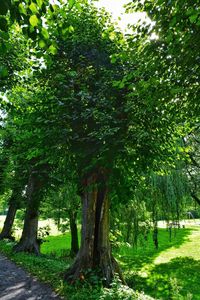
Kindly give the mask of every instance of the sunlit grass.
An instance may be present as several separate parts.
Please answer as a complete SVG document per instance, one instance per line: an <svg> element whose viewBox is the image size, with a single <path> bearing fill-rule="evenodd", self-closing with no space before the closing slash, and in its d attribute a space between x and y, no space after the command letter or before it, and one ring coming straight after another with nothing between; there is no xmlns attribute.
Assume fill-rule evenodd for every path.
<svg viewBox="0 0 200 300"><path fill-rule="evenodd" d="M122 245L118 248L114 249L114 253L118 260L125 274L125 277L128 283L133 289L137 289L146 293L157 299L174 300L178 299L183 300L193 299L200 300L200 271L199 273L200 267L200 227L197 226L189 228L173 229L170 242L169 233L166 229L159 229L159 249L156 250L153 243L151 234L149 235L148 242L135 248L128 246ZM70 236L68 232L67 234L53 237L47 237L48 242L45 242L42 246L42 253L55 256L56 257L63 256L69 252L70 244Z"/></svg>
<svg viewBox="0 0 200 300"><path fill-rule="evenodd" d="M179 257L184 257L186 256L192 258L196 260L200 260L200 231L199 227L194 227L191 232L191 233L185 242L178 247L171 247L171 248L164 251L159 254L154 261L154 264L167 263L171 261L169 260Z"/></svg>
<svg viewBox="0 0 200 300"><path fill-rule="evenodd" d="M160 241L158 250L153 249L153 242L151 241L146 247L135 249L121 249L119 258L125 271L126 278L128 283L132 288L136 287L137 289L158 299L175 300L186 300L191 299L196 300L200 300L200 241L200 226L196 226L187 229L183 228L176 230L176 235L172 236L171 243L169 240L169 233L164 229L159 230Z"/></svg>
<svg viewBox="0 0 200 300"><path fill-rule="evenodd" d="M135 290L143 291L156 299L169 300L200 300L200 226L196 225L188 228L172 229L171 242L169 236L169 231L163 228L159 230L159 250L155 249L152 239L152 233L149 234L148 241L142 245L139 243L137 249L127 245L122 245L118 248L114 248L114 254L120 264L125 275L125 278L129 286ZM46 282L53 279L48 279L48 272L50 272L50 264L55 265L59 274L60 270L65 270L72 261L69 256L71 240L69 232L56 236L47 236L41 247L41 251L44 257L40 259L28 258L28 256L12 255L12 258L23 265L28 265L28 271L33 267L33 263L37 265L35 269L34 274L38 273L40 278L44 278ZM66 293L69 293L69 287L65 286ZM61 287L58 288L58 283L55 281L56 288L61 289ZM79 290L77 288L77 298L79 294ZM45 266L47 263L47 269Z"/></svg>
<svg viewBox="0 0 200 300"><path fill-rule="evenodd" d="M69 231L68 233L57 236L49 236L44 239L44 243L42 243L41 248L41 253L43 254L52 256L57 257L65 257L69 255L69 253L71 245L71 237Z"/></svg>

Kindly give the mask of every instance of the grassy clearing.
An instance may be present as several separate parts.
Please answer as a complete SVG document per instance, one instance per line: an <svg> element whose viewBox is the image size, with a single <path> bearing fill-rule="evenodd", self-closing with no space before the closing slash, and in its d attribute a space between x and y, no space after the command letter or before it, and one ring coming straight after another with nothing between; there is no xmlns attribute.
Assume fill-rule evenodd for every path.
<svg viewBox="0 0 200 300"><path fill-rule="evenodd" d="M26 269L41 280L47 282L66 299L75 300L93 299L108 300L118 300L148 299L146 295L153 297L153 299L174 300L200 300L200 252L199 248L200 234L200 226L177 229L172 231L172 238L170 242L169 237L169 232L165 229L159 229L159 249L155 251L151 236L149 236L149 241L135 249L126 245L114 249L115 255L120 263L125 275L125 277L130 289L123 288L116 280L111 289L107 290L102 288L100 284L95 286L89 281L72 286L63 282L61 274L69 266L72 261L68 255L70 246L70 237L69 233L57 236L50 236L46 238L47 242L43 243L41 248L42 256L40 257L24 254L13 254L11 250L11 243L0 242L0 249L8 256ZM139 294L135 293L132 289L139 289ZM145 295L141 293L144 291Z"/></svg>
<svg viewBox="0 0 200 300"><path fill-rule="evenodd" d="M125 245L118 248L114 249L115 255L120 263L123 270L124 270L126 279L131 288L135 288L158 299L175 299L192 299L196 300L200 299L200 288L199 284L200 280L200 249L199 245L200 237L200 227L198 226L189 228L173 229L170 242L169 233L166 229L159 229L159 249L155 250L151 237L151 235L146 243L136 249ZM70 238L68 234L57 237L48 237L49 242L43 244L42 248L42 252L46 254L52 253L57 257L66 253L70 246Z"/></svg>
<svg viewBox="0 0 200 300"><path fill-rule="evenodd" d="M200 280L200 252L199 248L200 234L200 227L192 227L188 229L182 229L174 231L171 242L169 240L169 233L164 229L159 229L160 242L159 249L155 250L151 241L146 247L138 247L138 249L131 249L127 247L123 247L119 250L117 255L125 271L125 275L129 286L143 291L147 294L159 299L188 300L186 299L200 300L200 288L199 284Z"/></svg>
<svg viewBox="0 0 200 300"><path fill-rule="evenodd" d="M49 236L44 239L44 243L41 246L41 253L46 255L50 255L50 256L59 258L60 257L65 257L69 255L71 244L71 237L69 232L67 232L67 233L56 236ZM79 235L79 242L80 240L80 233Z"/></svg>

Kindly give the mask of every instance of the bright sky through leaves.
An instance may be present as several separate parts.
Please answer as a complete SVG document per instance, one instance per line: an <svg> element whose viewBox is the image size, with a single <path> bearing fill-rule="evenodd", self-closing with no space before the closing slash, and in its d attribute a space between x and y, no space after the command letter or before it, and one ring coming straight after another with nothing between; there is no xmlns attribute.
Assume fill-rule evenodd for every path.
<svg viewBox="0 0 200 300"><path fill-rule="evenodd" d="M139 19L144 20L146 16L145 12L129 14L125 14L125 9L123 6L129 2L129 0L100 0L96 2L96 6L100 8L104 6L106 10L111 13L115 21L116 19L119 24L120 28L124 31L126 28L128 24L133 24L137 23ZM118 20L119 17L122 20Z"/></svg>

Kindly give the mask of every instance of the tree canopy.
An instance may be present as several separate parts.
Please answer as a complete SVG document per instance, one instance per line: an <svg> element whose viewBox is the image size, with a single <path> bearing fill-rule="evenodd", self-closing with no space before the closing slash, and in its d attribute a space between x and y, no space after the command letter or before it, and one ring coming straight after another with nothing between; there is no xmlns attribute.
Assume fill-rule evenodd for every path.
<svg viewBox="0 0 200 300"><path fill-rule="evenodd" d="M135 206L139 208L137 192L148 200L148 191L152 202L144 204L152 210L155 234L158 211L161 207L172 215L177 214L186 193L182 185L186 179L183 165L185 161L193 161L185 144L181 142L196 127L199 120L199 38L199 6L185 1L169 1L166 6L165 1L138 1L127 4L127 11L145 11L153 23L149 24L141 23L133 26L133 33L125 35L113 24L109 15L103 10L97 10L91 1L59 1L56 5L43 0L29 1L8 1L2 0L0 6L0 61L1 133L0 158L2 174L0 178L0 189L4 185L5 177L13 178L11 203L18 203L16 194L22 196L24 191L26 198L26 212L22 238L15 247L16 251L40 252L37 237L39 213L42 201L49 199L47 195L57 192L62 195L73 186L74 202L81 197L82 203L82 237L79 251L72 265L64 277L72 282L89 269L99 269L108 286L117 271L123 279L116 261L112 255L109 237L109 215L110 199L113 207L126 203L130 206L130 213L136 212ZM16 183L18 177L24 178ZM158 195L161 202L156 201Z"/></svg>

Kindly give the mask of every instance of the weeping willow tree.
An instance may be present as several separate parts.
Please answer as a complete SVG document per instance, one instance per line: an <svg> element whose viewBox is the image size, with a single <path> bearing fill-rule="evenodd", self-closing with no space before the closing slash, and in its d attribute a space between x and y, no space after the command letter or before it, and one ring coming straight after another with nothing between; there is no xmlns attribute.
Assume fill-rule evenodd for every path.
<svg viewBox="0 0 200 300"><path fill-rule="evenodd" d="M139 244L143 246L147 244L150 232L151 234L156 248L158 248L158 220L164 220L167 224L169 223L178 224L180 219L183 217L188 205L189 194L188 183L188 179L182 168L177 168L161 174L152 171L149 175L141 178L140 182L132 195L132 199L128 205L122 204L116 208L111 220L112 228L114 235L118 236L118 240L129 244L135 247Z"/></svg>
<svg viewBox="0 0 200 300"><path fill-rule="evenodd" d="M163 219L167 221L172 220L179 220L183 213L186 206L186 201L189 194L188 187L188 182L186 177L181 170L174 170L167 174L163 175L159 175L154 173L151 176L151 183L150 187L153 198L154 202L156 201L157 206L159 211L159 216L158 214L159 219Z"/></svg>
<svg viewBox="0 0 200 300"><path fill-rule="evenodd" d="M175 226L179 226L179 221L183 214L186 206L188 195L188 184L187 179L182 169L173 169L170 173L161 175L154 173L151 174L150 181L150 196L151 194L150 208L152 212L153 230L153 240L156 248L158 248L158 226L157 224L158 220L165 220L169 226L170 222ZM171 224L169 227L170 237L171 240Z"/></svg>

